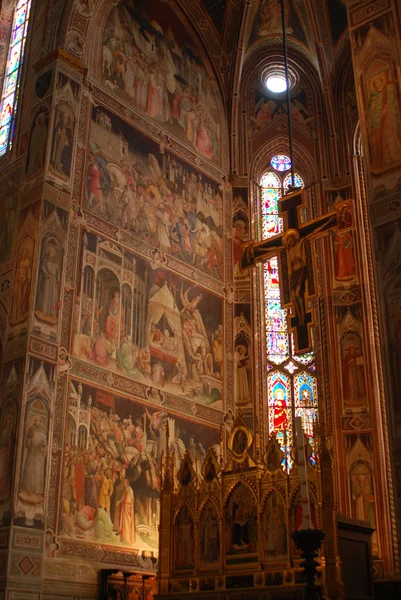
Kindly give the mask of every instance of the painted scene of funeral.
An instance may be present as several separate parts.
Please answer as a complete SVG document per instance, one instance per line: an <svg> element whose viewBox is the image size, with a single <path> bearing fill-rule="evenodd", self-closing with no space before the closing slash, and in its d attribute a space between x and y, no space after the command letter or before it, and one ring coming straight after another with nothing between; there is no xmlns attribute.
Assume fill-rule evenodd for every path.
<svg viewBox="0 0 401 600"><path fill-rule="evenodd" d="M104 241L94 234L84 233L82 237L82 262L80 292L77 298L74 329L73 356L92 363L102 369L119 373L137 381L153 397L156 404L160 404L166 394L185 398L223 411L223 361L222 300L209 292L158 266L123 250L112 242Z"/></svg>

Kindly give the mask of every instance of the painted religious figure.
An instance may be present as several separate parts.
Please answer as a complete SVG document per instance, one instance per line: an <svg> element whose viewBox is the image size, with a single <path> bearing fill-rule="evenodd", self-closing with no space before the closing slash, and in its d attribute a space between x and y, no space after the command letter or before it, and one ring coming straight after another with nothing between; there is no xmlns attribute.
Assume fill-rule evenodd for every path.
<svg viewBox="0 0 401 600"><path fill-rule="evenodd" d="M237 405L241 405L248 404L250 400L249 379L248 373L249 367L249 362L250 358L248 354L247 347L243 344L237 344L234 354L235 370L235 401Z"/></svg>
<svg viewBox="0 0 401 600"><path fill-rule="evenodd" d="M43 254L40 265L38 291L35 314L39 320L46 322L52 325L56 324L58 319L58 314L60 295L60 280L61 276L60 259L60 251L55 242L51 243L51 241L47 241L42 250Z"/></svg>
<svg viewBox="0 0 401 600"><path fill-rule="evenodd" d="M53 139L51 163L52 169L56 171L61 175L68 177L70 176L71 168L72 151L73 143L72 139L74 123L74 117L71 110L68 105L62 104L61 106L57 107L56 122L53 134Z"/></svg>
<svg viewBox="0 0 401 600"><path fill-rule="evenodd" d="M177 519L176 526L176 536L175 553L176 557L175 562L175 568L178 570L194 569L194 523L187 507L185 505Z"/></svg>
<svg viewBox="0 0 401 600"><path fill-rule="evenodd" d="M47 141L48 125L48 112L46 108L42 108L35 116L31 130L27 159L26 176L31 177L41 172L44 164Z"/></svg>
<svg viewBox="0 0 401 600"><path fill-rule="evenodd" d="M270 494L266 503L264 514L264 549L265 559L270 561L287 559L288 544L287 535L287 528L284 503L276 491Z"/></svg>
<svg viewBox="0 0 401 600"><path fill-rule="evenodd" d="M240 554L251 554L257 551L258 534L257 511L254 498L252 492L244 487L240 485L234 490L226 506L226 528L225 530L226 542L225 546L227 555L242 553Z"/></svg>
<svg viewBox="0 0 401 600"><path fill-rule="evenodd" d="M105 324L105 331L106 335L113 347L117 347L118 344L121 338L121 332L124 321L124 309L121 302L120 295L120 291L115 291L113 296L110 301L108 309L108 312Z"/></svg>
<svg viewBox="0 0 401 600"><path fill-rule="evenodd" d="M358 462L351 469L351 483L353 516L358 519L368 521L371 527L375 528L375 500L374 496L372 472L370 466L362 462Z"/></svg>
<svg viewBox="0 0 401 600"><path fill-rule="evenodd" d="M214 564L219 565L220 547L220 533L218 520L212 506L207 506L201 526L201 562L209 566Z"/></svg>
<svg viewBox="0 0 401 600"><path fill-rule="evenodd" d="M25 446L26 450L19 495L21 499L30 502L38 503L42 502L45 488L45 478L47 451L47 436L45 430L43 417L35 415L25 437Z"/></svg>
<svg viewBox="0 0 401 600"><path fill-rule="evenodd" d="M120 531L121 541L129 545L134 544L136 537L134 507L134 495L133 490L128 479L124 479L124 485L121 499L117 501L120 505Z"/></svg>
<svg viewBox="0 0 401 600"><path fill-rule="evenodd" d="M13 294L13 302L11 312L12 322L16 323L24 320L28 313L31 287L33 254L34 250L34 240L28 235L21 243L18 251L14 285Z"/></svg>
<svg viewBox="0 0 401 600"><path fill-rule="evenodd" d="M340 281L345 281L354 279L356 274L356 269L354 257L354 247L353 234L351 230L343 232L341 231L334 233L333 243L335 259L335 278Z"/></svg>
<svg viewBox="0 0 401 600"><path fill-rule="evenodd" d="M18 204L18 189L17 180L19 180L19 173L14 173L0 179L0 210L2 216L0 220L0 263L8 262L11 258L15 231L16 215Z"/></svg>
<svg viewBox="0 0 401 600"><path fill-rule="evenodd" d="M343 390L345 407L357 409L364 405L366 398L366 389L364 367L364 363L361 345L361 340L358 334L350 333L344 336L341 341L343 368Z"/></svg>
<svg viewBox="0 0 401 600"><path fill-rule="evenodd" d="M366 114L370 146L371 164L373 168L380 170L401 161L401 129L399 105L396 88L397 82L392 77L390 69L384 71L380 71L369 77L366 83L368 87L367 116Z"/></svg>
<svg viewBox="0 0 401 600"><path fill-rule="evenodd" d="M0 428L0 504L2 504L9 499L11 488L11 479L13 463L16 419L16 409L14 403L6 401L1 411Z"/></svg>
<svg viewBox="0 0 401 600"><path fill-rule="evenodd" d="M130 0L112 9L105 27L102 51L102 73L103 83L109 90L127 100L139 111L180 138L207 159L219 162L221 129L217 105L215 85L205 68L204 63L195 46L193 38L187 35L184 26L170 8L158 0L150 0L142 10L137 7L137 3Z"/></svg>

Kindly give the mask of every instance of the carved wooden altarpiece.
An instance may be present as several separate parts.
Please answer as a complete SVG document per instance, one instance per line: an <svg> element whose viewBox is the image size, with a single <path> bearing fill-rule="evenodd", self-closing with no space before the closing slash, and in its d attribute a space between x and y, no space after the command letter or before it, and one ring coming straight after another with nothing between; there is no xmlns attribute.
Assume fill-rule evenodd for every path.
<svg viewBox="0 0 401 600"><path fill-rule="evenodd" d="M230 432L222 434L221 455L225 443L227 448L225 465L217 456L213 448L209 448L199 473L197 461L193 461L188 453L184 456L177 471L175 456L167 455L164 463L159 544L158 600L188 597L196 599L269 598L303 598L304 577L299 554L291 538L291 532L301 528L302 514L299 473L294 452L292 469L287 473L284 455L275 437L271 437L260 460L254 456L253 435L242 418L238 415ZM330 451L325 447L324 437L317 436L324 451L318 453L315 467L308 461L308 479L312 526L326 530L326 542L321 551L317 582L323 593L337 599L341 598L341 577L338 556L334 492Z"/></svg>

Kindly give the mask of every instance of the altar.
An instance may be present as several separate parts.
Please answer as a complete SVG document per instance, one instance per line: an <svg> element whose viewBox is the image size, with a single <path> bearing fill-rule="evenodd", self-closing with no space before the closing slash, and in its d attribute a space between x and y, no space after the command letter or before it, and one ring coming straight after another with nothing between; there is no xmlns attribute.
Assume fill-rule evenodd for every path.
<svg viewBox="0 0 401 600"><path fill-rule="evenodd" d="M253 435L242 418L238 416L229 435L222 435L221 451L226 444L226 460L218 459L212 447L207 452L201 474L197 473L188 453L184 456L178 472L174 474L174 461L168 453L164 462L159 547L158 600L191 597L195 599L258 598L292 599L303 598L305 582L301 556L290 534L302 527L301 481L295 448L286 459L275 437L271 437L262 456L255 456ZM320 592L334 600L343 598L340 564L337 547L337 529L331 459L330 453L321 434L319 455L315 461L307 460L307 474L311 527L325 530L326 538L319 555L316 584Z"/></svg>

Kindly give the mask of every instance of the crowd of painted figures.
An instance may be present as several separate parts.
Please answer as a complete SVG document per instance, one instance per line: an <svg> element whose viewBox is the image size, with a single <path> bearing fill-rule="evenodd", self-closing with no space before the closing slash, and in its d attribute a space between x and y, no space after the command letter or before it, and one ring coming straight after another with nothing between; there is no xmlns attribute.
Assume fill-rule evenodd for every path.
<svg viewBox="0 0 401 600"><path fill-rule="evenodd" d="M137 416L128 415L122 419L112 408L97 403L93 407L91 397L87 402L86 410L90 413L90 435L80 435L77 441L70 438L65 450L62 506L60 529L61 534L85 540L155 549L157 545L157 529L159 520L161 472L161 452L165 450L167 413L161 410L151 413L144 407L136 406ZM177 423L170 420L171 433L170 448L175 457L177 470L186 450L190 453L199 474L206 454L204 447L194 436L181 431Z"/></svg>
<svg viewBox="0 0 401 600"><path fill-rule="evenodd" d="M219 157L220 133L217 116L217 107L212 86L200 59L191 45L177 43L174 31L170 25L165 33L160 23L154 20L148 21L145 15L138 15L133 1L117 7L113 10L106 26L103 44L102 67L105 86L111 91L122 94L134 107L182 137L206 158L213 160Z"/></svg>
<svg viewBox="0 0 401 600"><path fill-rule="evenodd" d="M221 279L223 262L221 221L222 215L222 197L218 186L209 179L189 167L166 151L157 158L151 153L144 154L130 148L128 157L117 158L107 147L108 138L115 135L105 130L102 134L102 150L92 139L87 176L87 207L124 229L133 233L163 251L173 255Z"/></svg>

